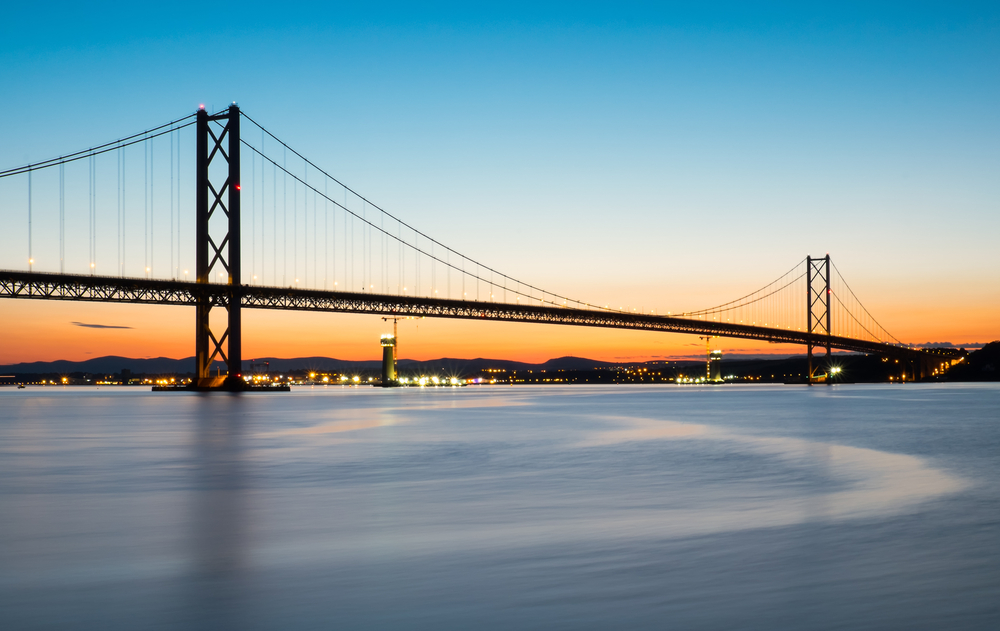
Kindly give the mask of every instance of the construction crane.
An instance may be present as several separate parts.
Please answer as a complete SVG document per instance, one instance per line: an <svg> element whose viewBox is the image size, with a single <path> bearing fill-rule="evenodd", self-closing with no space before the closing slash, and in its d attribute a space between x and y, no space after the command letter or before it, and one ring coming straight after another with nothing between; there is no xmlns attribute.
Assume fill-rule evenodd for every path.
<svg viewBox="0 0 1000 631"><path fill-rule="evenodd" d="M393 320L393 338L395 342L393 348L393 361L396 361L398 357L398 345L397 324L400 317L382 317L383 321Z"/></svg>

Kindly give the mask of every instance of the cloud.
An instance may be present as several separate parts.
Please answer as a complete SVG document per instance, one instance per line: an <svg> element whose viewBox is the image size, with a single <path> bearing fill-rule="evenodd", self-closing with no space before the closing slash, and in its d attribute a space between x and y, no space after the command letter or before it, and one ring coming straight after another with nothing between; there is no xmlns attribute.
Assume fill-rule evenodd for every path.
<svg viewBox="0 0 1000 631"><path fill-rule="evenodd" d="M131 329L134 327L127 326L96 324L91 323L71 322L73 325L87 328L106 329Z"/></svg>
<svg viewBox="0 0 1000 631"><path fill-rule="evenodd" d="M982 348L985 344L979 343L953 344L949 342L927 342L922 344L916 344L917 347L926 348Z"/></svg>

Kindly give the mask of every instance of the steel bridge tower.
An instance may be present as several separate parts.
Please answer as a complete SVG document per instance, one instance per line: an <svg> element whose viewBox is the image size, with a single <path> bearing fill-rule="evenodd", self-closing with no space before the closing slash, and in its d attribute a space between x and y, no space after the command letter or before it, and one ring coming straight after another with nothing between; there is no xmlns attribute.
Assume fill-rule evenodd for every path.
<svg viewBox="0 0 1000 631"><path fill-rule="evenodd" d="M824 258L813 258L808 255L806 260L807 276L807 333L809 337L807 344L808 364L807 384L812 385L816 379L816 371L813 360L814 346L825 346L826 350L824 365L828 372L831 354L831 290L830 257L828 253ZM825 336L825 343L816 344L820 336Z"/></svg>
<svg viewBox="0 0 1000 631"><path fill-rule="evenodd" d="M241 376L241 293L240 246L240 110L234 102L225 113L210 115L202 108L196 114L196 283L210 284L214 269L225 270L228 288L225 292L203 292L198 295L196 306L196 386L242 389L245 384ZM213 332L210 315L215 307L223 307L227 313L225 330ZM210 368L215 357L221 357L229 368L225 380L211 377ZM210 123L223 121L218 135ZM226 163L213 171L212 165ZM211 230L213 226L217 227L215 239ZM219 226L225 226L225 233L220 232Z"/></svg>

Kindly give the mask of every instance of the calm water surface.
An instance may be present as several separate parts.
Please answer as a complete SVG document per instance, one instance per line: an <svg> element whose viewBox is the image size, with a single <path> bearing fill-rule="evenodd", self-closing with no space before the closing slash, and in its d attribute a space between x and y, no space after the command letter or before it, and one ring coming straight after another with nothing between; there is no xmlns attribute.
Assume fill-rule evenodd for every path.
<svg viewBox="0 0 1000 631"><path fill-rule="evenodd" d="M153 393L135 388L0 390L0 629L626 629L1000 629L1000 387L989 385L910 385L906 386L767 387L597 386L420 390L305 388L282 394L212 395Z"/></svg>

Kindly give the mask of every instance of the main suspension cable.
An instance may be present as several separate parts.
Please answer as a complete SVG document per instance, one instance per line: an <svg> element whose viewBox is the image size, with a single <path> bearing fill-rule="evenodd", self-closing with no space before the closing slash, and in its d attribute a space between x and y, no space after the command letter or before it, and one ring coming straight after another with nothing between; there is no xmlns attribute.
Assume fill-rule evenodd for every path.
<svg viewBox="0 0 1000 631"><path fill-rule="evenodd" d="M145 131L122 138L118 140L54 158L9 169L0 171L0 178L13 176L87 158L109 152L124 147L143 142L149 139L170 133L176 129L180 129L195 124L195 119L178 127L171 127L192 117L196 114L192 114Z"/></svg>
<svg viewBox="0 0 1000 631"><path fill-rule="evenodd" d="M542 294L548 294L556 299L574 303L595 309L609 310L603 307L549 292L535 286L519 281L488 266L484 265L425 234L366 198L333 176L288 145L259 123L245 112L241 110L241 115L247 119L278 143L328 178L344 188L346 192L350 192L362 201L420 236L450 252L473 263L482 268L493 273L502 278L510 280ZM329 200L357 218L362 219L347 207L333 200ZM271 160L246 141L241 141L248 147L257 152L265 160ZM436 257L431 257L439 262L448 265L444 260ZM379 229L374 225L365 220L363 224ZM425 251L414 248L418 252L430 257ZM519 295L531 298L530 294L523 293ZM557 304L556 300L550 300L550 304ZM489 282L482 278L478 278L484 282Z"/></svg>

